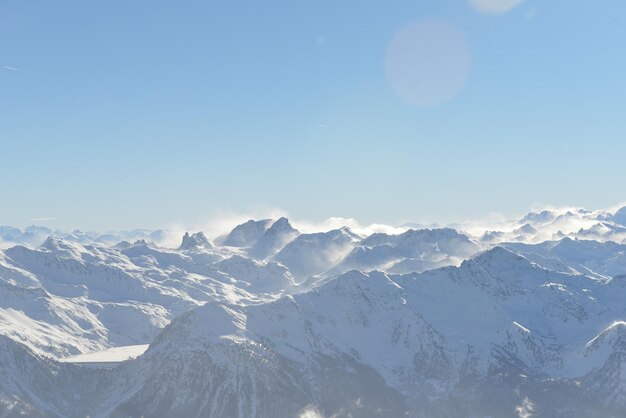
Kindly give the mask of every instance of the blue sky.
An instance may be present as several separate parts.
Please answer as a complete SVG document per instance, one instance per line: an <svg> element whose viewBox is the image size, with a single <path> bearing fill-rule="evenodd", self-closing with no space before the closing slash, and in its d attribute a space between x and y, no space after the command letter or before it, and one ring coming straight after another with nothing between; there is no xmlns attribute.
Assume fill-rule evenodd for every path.
<svg viewBox="0 0 626 418"><path fill-rule="evenodd" d="M0 171L3 181L0 224L28 225L36 218L55 218L46 224L63 228L106 229L162 226L172 222L194 224L218 212L261 212L277 207L301 219L321 220L330 216L354 217L363 222L450 221L484 216L491 212L518 214L538 203L585 206L593 209L613 205L626 197L626 53L626 3L622 1L525 0L504 13L487 13L462 0L402 1L139 1L46 1L0 0ZM407 27L433 21L461 40L470 63L462 85L449 99L437 104L419 104L407 99L390 78L390 46Z"/></svg>

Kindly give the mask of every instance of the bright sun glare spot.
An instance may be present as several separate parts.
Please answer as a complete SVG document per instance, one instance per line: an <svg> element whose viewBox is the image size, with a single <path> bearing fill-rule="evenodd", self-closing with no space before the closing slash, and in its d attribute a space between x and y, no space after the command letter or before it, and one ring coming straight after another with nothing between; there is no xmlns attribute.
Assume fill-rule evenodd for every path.
<svg viewBox="0 0 626 418"><path fill-rule="evenodd" d="M498 14L507 12L511 10L520 4L524 0L469 0L472 7L481 12L485 13L494 14Z"/></svg>

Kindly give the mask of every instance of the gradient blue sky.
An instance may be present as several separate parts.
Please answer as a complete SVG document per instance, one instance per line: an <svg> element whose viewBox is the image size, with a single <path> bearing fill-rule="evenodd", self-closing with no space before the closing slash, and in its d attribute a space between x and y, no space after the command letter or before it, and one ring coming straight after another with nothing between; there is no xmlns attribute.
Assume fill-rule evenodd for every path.
<svg viewBox="0 0 626 418"><path fill-rule="evenodd" d="M301 219L319 220L331 216L355 217L363 222L450 221L484 216L490 212L517 214L538 203L585 206L594 209L623 202L626 192L626 1L526 0L505 14L483 14L462 0L399 1L160 1L156 0L60 1L0 0L0 170L3 186L0 201L0 224L27 225L35 218L55 218L46 224L64 228L109 229L162 226L172 222L194 224L217 212L252 212L277 207ZM449 102L424 108L404 101L391 86L385 71L388 44L405 25L433 18L450 25L467 41L472 65L463 88Z"/></svg>

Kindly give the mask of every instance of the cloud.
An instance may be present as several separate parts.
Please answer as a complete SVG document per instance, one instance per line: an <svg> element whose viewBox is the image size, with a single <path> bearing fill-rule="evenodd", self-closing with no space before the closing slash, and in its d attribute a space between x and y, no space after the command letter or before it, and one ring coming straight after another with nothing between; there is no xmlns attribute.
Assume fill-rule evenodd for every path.
<svg viewBox="0 0 626 418"><path fill-rule="evenodd" d="M4 250L12 247L16 245L15 243L7 241L2 241L4 240L0 239L0 250Z"/></svg>
<svg viewBox="0 0 626 418"><path fill-rule="evenodd" d="M536 243L557 239L564 236L579 237L584 236L588 239L596 239L602 241L609 239L619 242L624 238L614 233L603 236L599 228L603 219L614 212L619 206L603 210L587 210L581 207L567 206L556 206L541 204L533 204L530 213L535 215L535 219L522 220L526 214L511 218L500 214L494 213L483 219L463 221L452 225L455 229L474 237L479 237L488 231L498 231L505 234L504 240L515 241L519 234L515 231L528 222L539 231L533 236L525 236L525 242ZM543 220L537 215L544 211L550 212L551 216Z"/></svg>
<svg viewBox="0 0 626 418"><path fill-rule="evenodd" d="M324 232L340 228L346 226L350 228L353 232L363 235L369 235L373 233L379 233L398 234L404 232L409 228L405 227L398 227L390 225L373 223L366 225L362 224L357 220L353 218L331 217L318 222L314 221L298 219L294 219L290 221L295 228L305 233L320 232Z"/></svg>
<svg viewBox="0 0 626 418"><path fill-rule="evenodd" d="M3 69L11 71L21 72L22 70L17 68L8 66L4 66Z"/></svg>
<svg viewBox="0 0 626 418"><path fill-rule="evenodd" d="M47 222L54 221L57 219L53 217L35 217L37 218L32 218L28 220L31 222Z"/></svg>

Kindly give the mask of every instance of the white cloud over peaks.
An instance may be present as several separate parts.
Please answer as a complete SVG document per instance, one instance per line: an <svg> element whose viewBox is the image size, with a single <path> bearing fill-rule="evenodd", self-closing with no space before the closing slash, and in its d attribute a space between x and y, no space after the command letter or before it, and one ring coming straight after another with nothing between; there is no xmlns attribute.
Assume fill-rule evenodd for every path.
<svg viewBox="0 0 626 418"><path fill-rule="evenodd" d="M277 208L261 208L244 212L228 211L217 211L203 219L195 222L173 222L163 226L164 238L158 240L157 244L171 248L178 248L185 232L202 232L211 240L228 233L236 226L249 220L276 219L283 216L288 218L293 227L304 233L325 232L343 227L349 227L354 233L365 236L375 233L400 234L410 229L449 227L476 239L481 239L486 232L497 232L488 238L490 243L509 241L519 241L533 243L559 239L565 236L576 238L626 243L626 234L620 225L612 225L612 216L617 210L626 206L626 202L601 210L588 210L578 207L542 205L534 204L530 213L521 213L515 216L508 216L498 213L491 213L482 218L471 220L464 220L454 223L404 223L400 225L392 225L381 223L363 223L355 218L345 217L331 217L321 220L314 220L292 217L284 210ZM32 240L16 238L14 233L5 231L4 235L0 233L0 249L22 244L39 245ZM36 223L53 222L54 218L43 217L30 220ZM62 231L55 231L62 237L66 234ZM92 232L93 237L98 237L98 232ZM524 225L530 223L532 229ZM123 232L121 237L129 235ZM134 239L130 236L124 239ZM44 233L40 238L45 239Z"/></svg>
<svg viewBox="0 0 626 418"><path fill-rule="evenodd" d="M191 224L173 223L165 228L168 237L163 244L169 247L178 247L183 233L202 231L210 239L214 239L229 232L236 226L249 220L274 219L284 216L288 218L293 227L304 233L325 232L347 226L355 233L365 236L375 233L400 234L411 228L415 229L439 227L432 225L424 226L409 223L399 226L380 223L365 224L354 218L338 217L331 217L321 220L314 220L292 217L284 210L277 208L263 208L244 212L225 211L217 212L205 220ZM574 236L582 229L587 231L598 224L598 218L605 214L613 213L624 204L604 210L589 211L578 207L542 205L537 204L532 206L531 217L547 210L552 214L543 222L539 216L529 221L538 231L535 235L525 237L526 242L539 242L555 239L564 235ZM524 225L526 221L522 221L526 212L513 217L493 212L483 218L440 225L450 227L476 238L481 238L486 231L498 231L504 233L503 240L515 240L518 236L517 230Z"/></svg>
<svg viewBox="0 0 626 418"><path fill-rule="evenodd" d="M49 222L54 221L57 219L53 217L35 217L37 218L32 218L28 220L31 222L36 222L34 223L43 222Z"/></svg>
<svg viewBox="0 0 626 418"><path fill-rule="evenodd" d="M201 231L210 239L214 239L229 232L235 227L249 220L276 219L284 216L288 218L292 226L303 233L325 232L347 226L355 233L366 236L375 233L399 234L410 228L377 223L371 224L363 224L354 218L332 217L319 221L295 218L290 217L287 211L277 208L265 208L257 210L244 212L224 211L216 213L205 220L189 224L179 222L171 223L164 228L167 232L167 238L162 244L168 247L177 247L180 243L181 238L185 232L196 232Z"/></svg>
<svg viewBox="0 0 626 418"><path fill-rule="evenodd" d="M290 221L294 227L304 233L324 232L340 228L346 226L350 228L355 233L363 235L369 235L373 233L378 233L399 234L409 229L405 227L399 227L383 224L374 224L364 225L354 218L331 217L321 221L315 221L296 219Z"/></svg>
<svg viewBox="0 0 626 418"><path fill-rule="evenodd" d="M457 229L475 237L479 237L487 231L497 231L508 234L507 239L514 240L518 229L528 223L537 229L537 233L528 242L539 242L556 239L566 235L575 235L582 230L589 230L597 226L603 217L614 212L620 206L606 210L587 210L579 207L542 205L535 204L530 213L511 218L498 214L492 214L484 219L465 221L452 226ZM540 216L541 212L546 212L547 217Z"/></svg>
<svg viewBox="0 0 626 418"><path fill-rule="evenodd" d="M12 247L16 245L15 243L7 241L2 241L4 240L0 239L0 250L4 250Z"/></svg>

